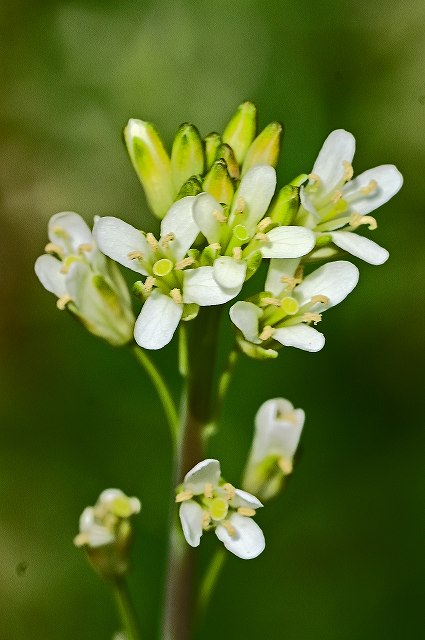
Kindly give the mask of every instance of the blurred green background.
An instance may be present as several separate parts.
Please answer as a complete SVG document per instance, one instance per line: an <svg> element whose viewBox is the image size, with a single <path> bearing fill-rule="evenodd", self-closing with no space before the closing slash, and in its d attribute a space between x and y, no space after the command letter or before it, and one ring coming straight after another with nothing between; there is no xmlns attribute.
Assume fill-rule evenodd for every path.
<svg viewBox="0 0 425 640"><path fill-rule="evenodd" d="M405 176L403 191L378 213L379 228L372 237L391 251L390 261L380 268L361 264L361 284L346 302L325 316L326 349L316 355L288 349L270 364L240 359L219 434L212 440L209 453L220 458L227 478L237 485L251 436L254 415L261 402L273 396L285 396L307 412L302 455L285 494L257 516L268 538L265 554L251 563L229 558L199 638L269 638L335 640L420 638L423 627L424 509L422 401L424 312L423 296L425 73L425 7L422 0L319 2L197 0L121 1L3 0L0 9L1 130L0 137L1 280L0 595L0 640L82 640L110 638L119 625L106 587L98 581L72 543L82 507L93 503L102 489L114 485L143 500L143 511L138 520L131 587L143 610L144 638L153 638L161 599L171 454L166 424L150 382L126 350L115 350L86 333L69 316L56 310L54 298L42 289L33 273L33 261L44 249L47 219L56 211L75 210L91 221L94 215L117 215L141 228L157 230L119 136L129 116L154 120L169 145L180 122L190 120L204 133L221 128L243 99L256 101L262 126L277 118L286 123L286 137L278 171L281 185L302 171L309 171L326 134L342 126L357 137L356 173L382 163L395 163ZM154 355L177 392L175 344ZM199 550L204 561L216 544L214 535Z"/></svg>

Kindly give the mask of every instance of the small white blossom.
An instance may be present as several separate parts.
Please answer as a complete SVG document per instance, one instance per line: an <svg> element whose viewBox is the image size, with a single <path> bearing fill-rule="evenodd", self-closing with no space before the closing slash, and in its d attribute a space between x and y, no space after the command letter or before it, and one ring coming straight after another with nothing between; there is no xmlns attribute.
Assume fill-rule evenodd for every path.
<svg viewBox="0 0 425 640"><path fill-rule="evenodd" d="M294 455L299 442L305 419L305 415L303 409L296 409L288 400L281 398L275 398L267 401L260 406L255 418L255 432L246 467L243 483L244 489L254 493L265 501L273 497L280 491L284 477L292 472Z"/></svg>
<svg viewBox="0 0 425 640"><path fill-rule="evenodd" d="M320 236L330 236L334 244L345 251L370 263L376 265L384 263L388 257L388 251L367 238L351 233L363 224L368 225L369 229L375 229L377 225L376 220L369 214L392 198L400 189L403 183L403 177L394 165L382 165L366 171L352 180L353 173L352 162L355 150L355 140L352 134L342 129L333 131L325 141L315 163L307 185L301 189L300 193L302 206L295 221L312 229Z"/></svg>
<svg viewBox="0 0 425 640"><path fill-rule="evenodd" d="M218 538L230 552L243 559L251 559L256 557L265 549L265 542L262 530L252 519L257 509L264 505L254 496L225 482L221 477L220 463L214 459L206 459L198 464L186 474L183 485L178 488L176 502L180 504L179 514L184 535L189 545L197 547L204 531L214 530Z"/></svg>
<svg viewBox="0 0 425 640"><path fill-rule="evenodd" d="M37 259L35 265L35 272L40 281L47 290L58 297L57 305L59 309L67 308L90 332L103 338L114 345L121 345L131 340L135 319L132 311L129 293L125 283L115 264L107 259L96 247L91 231L81 216L73 212L63 212L54 215L49 221L48 230L49 242L46 246L46 253Z"/></svg>

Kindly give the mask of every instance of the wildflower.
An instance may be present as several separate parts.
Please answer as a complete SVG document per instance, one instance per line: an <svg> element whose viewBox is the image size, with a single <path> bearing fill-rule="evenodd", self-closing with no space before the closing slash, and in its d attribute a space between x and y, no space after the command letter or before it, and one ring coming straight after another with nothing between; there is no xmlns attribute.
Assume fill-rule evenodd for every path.
<svg viewBox="0 0 425 640"><path fill-rule="evenodd" d="M282 398L274 398L263 403L256 414L255 421L255 432L245 471L243 483L244 489L253 492L265 501L271 499L280 491L285 476L291 473L293 468L293 459L298 445L305 419L305 415L303 409L295 409L291 402Z"/></svg>
<svg viewBox="0 0 425 640"><path fill-rule="evenodd" d="M243 559L251 559L256 557L265 549L265 542L262 530L252 519L257 509L263 506L261 502L251 494L236 488L222 479L221 474L220 463L214 459L206 459L198 464L185 475L184 482L177 490L176 502L180 504L179 514L184 535L189 545L193 547L199 546L201 537L204 531L214 530L217 537L230 552Z"/></svg>
<svg viewBox="0 0 425 640"><path fill-rule="evenodd" d="M366 171L352 180L353 172L352 164L355 148L355 140L352 134L341 129L332 132L325 141L315 163L307 185L301 188L301 208L295 222L307 226L323 238L327 237L339 248L374 265L382 264L388 259L388 251L369 239L352 233L362 225L367 225L370 230L376 229L377 225L376 220L369 214L392 198L399 190L403 183L403 177L394 165L382 165Z"/></svg>
<svg viewBox="0 0 425 640"><path fill-rule="evenodd" d="M92 333L103 338L114 345L122 345L131 340L135 319L132 311L129 293L125 283L116 265L110 261L96 248L91 231L81 216L72 212L63 212L54 215L49 221L48 232L50 242L45 246L46 253L36 260L35 271L40 281L47 290L58 297L57 306L62 310L66 308Z"/></svg>

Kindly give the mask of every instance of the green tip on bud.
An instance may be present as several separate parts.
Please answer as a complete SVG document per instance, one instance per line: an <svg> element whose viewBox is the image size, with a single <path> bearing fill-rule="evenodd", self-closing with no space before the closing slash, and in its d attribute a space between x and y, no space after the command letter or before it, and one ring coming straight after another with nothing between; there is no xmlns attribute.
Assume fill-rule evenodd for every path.
<svg viewBox="0 0 425 640"><path fill-rule="evenodd" d="M300 203L299 192L299 188L290 184L285 186L280 190L278 195L270 210L269 215L273 222L282 225L291 225L293 222L299 208Z"/></svg>
<svg viewBox="0 0 425 640"><path fill-rule="evenodd" d="M204 190L210 193L219 203L229 205L233 199L234 191L233 184L228 172L226 161L221 159L214 162L214 163L204 180L203 185Z"/></svg>
<svg viewBox="0 0 425 640"><path fill-rule="evenodd" d="M189 196L195 196L202 192L203 190L202 184L200 180L197 176L192 176L188 181L184 183L179 192L176 199L178 200L184 197Z"/></svg>
<svg viewBox="0 0 425 640"><path fill-rule="evenodd" d="M204 138L204 143L206 166L206 170L210 169L217 157L217 151L220 146L222 142L221 137L218 133L212 132Z"/></svg>
<svg viewBox="0 0 425 640"><path fill-rule="evenodd" d="M191 176L204 174L204 151L202 141L198 130L194 125L187 123L183 123L179 128L173 143L171 155L171 163L174 186L176 190L180 190L182 186Z"/></svg>
<svg viewBox="0 0 425 640"><path fill-rule="evenodd" d="M124 138L130 158L144 189L148 203L153 212L158 218L162 219L173 202L176 191L173 185L170 159L157 132L151 123L131 118L124 130Z"/></svg>
<svg viewBox="0 0 425 640"><path fill-rule="evenodd" d="M229 145L224 143L217 150L217 159L224 159L226 163L229 175L233 179L238 180L240 177L240 169L233 150Z"/></svg>
<svg viewBox="0 0 425 640"><path fill-rule="evenodd" d="M278 122L272 122L257 136L251 145L247 153L243 165L242 176L251 168L258 165L268 165L276 167L279 158L281 139L283 132L283 125Z"/></svg>
<svg viewBox="0 0 425 640"><path fill-rule="evenodd" d="M223 141L233 149L237 163L241 165L243 162L250 146L255 138L256 130L256 108L253 103L246 101L240 105L224 130Z"/></svg>

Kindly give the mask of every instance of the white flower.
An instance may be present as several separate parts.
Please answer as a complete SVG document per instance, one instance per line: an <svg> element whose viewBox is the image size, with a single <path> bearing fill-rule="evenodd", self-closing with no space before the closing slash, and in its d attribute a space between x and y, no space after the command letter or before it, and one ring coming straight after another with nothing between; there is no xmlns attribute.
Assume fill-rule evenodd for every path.
<svg viewBox="0 0 425 640"><path fill-rule="evenodd" d="M299 260L276 260L271 260L265 287L267 292L260 297L259 303L239 301L230 308L230 318L240 331L247 342L267 348L274 342L286 346L291 346L312 352L320 351L325 343L324 335L309 325L318 323L321 319L321 313L344 300L357 284L359 275L358 268L346 261L335 261L322 266L303 279L302 270L299 266Z"/></svg>
<svg viewBox="0 0 425 640"><path fill-rule="evenodd" d="M256 415L255 422L255 432L252 445L248 459L243 482L244 489L253 492L263 500L267 500L273 497L280 491L284 477L292 472L293 460L300 438L305 418L303 409L296 409L288 400L281 398L276 398L269 400L262 404Z"/></svg>
<svg viewBox="0 0 425 640"><path fill-rule="evenodd" d="M73 212L63 212L54 215L49 222L48 229L49 243L45 246L46 253L37 259L35 265L35 272L44 287L58 297L57 305L59 309L67 308L88 330L115 345L121 345L131 340L135 319L132 311L129 293L125 283L115 264L108 260L96 249L91 231L81 216Z"/></svg>
<svg viewBox="0 0 425 640"><path fill-rule="evenodd" d="M371 229L375 229L377 225L376 220L369 214L392 198L399 190L403 183L403 177L394 165L382 165L366 171L352 180L353 173L352 162L355 150L355 140L352 134L342 129L333 131L325 141L314 165L308 185L301 188L301 208L296 221L313 229L320 235L329 235L335 245L353 255L375 265L381 264L387 260L389 254L386 250L370 240L352 233L361 225L366 224Z"/></svg>
<svg viewBox="0 0 425 640"><path fill-rule="evenodd" d="M259 526L251 519L257 509L263 506L256 497L225 482L221 477L220 463L214 459L206 459L198 464L186 474L183 485L179 487L176 500L180 505L179 513L184 535L189 545L196 547L200 544L200 540L204 530L214 529L217 537L230 552L243 559L251 559L256 557L265 549L265 542L263 533Z"/></svg>

